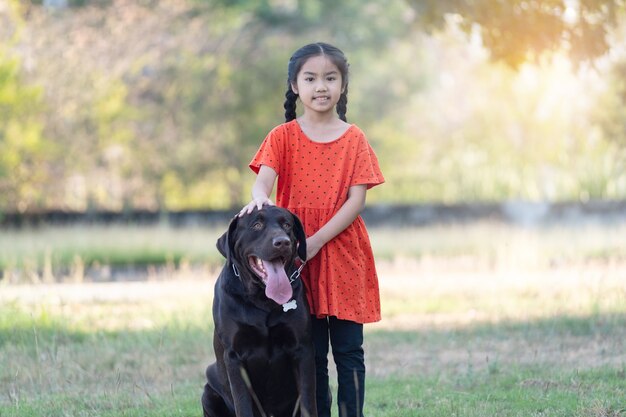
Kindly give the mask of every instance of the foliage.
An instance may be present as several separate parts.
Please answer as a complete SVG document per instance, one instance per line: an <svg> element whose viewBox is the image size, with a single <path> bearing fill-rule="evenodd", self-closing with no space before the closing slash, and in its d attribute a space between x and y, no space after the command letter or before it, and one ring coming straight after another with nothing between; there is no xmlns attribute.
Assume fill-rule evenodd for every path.
<svg viewBox="0 0 626 417"><path fill-rule="evenodd" d="M484 44L495 59L502 60L516 67L529 59L539 59L547 50L552 52L565 49L574 61L590 60L605 54L609 48L608 35L612 27L616 25L620 16L624 11L624 2L620 0L548 0L538 1L516 0L412 0L409 2L416 11L416 25L427 30L441 29L445 24L447 15L458 15L461 20L461 27L468 33L478 32Z"/></svg>
<svg viewBox="0 0 626 417"><path fill-rule="evenodd" d="M43 127L40 114L42 108L41 89L25 84L20 74L20 65L18 60L10 55L8 51L0 45L0 209L10 207L23 211L38 206L44 194L41 187L45 182L47 173L46 168L47 157L46 152L49 148L42 134Z"/></svg>
<svg viewBox="0 0 626 417"><path fill-rule="evenodd" d="M601 126L606 136L623 150L626 149L626 110L626 58L622 57L616 61L608 75L607 82L599 100L599 105L593 113L593 120Z"/></svg>
<svg viewBox="0 0 626 417"><path fill-rule="evenodd" d="M52 13L33 0L20 16L4 15L0 37L6 45L1 55L7 82L20 87L5 118L20 119L20 130L13 128L13 161L0 164L4 194L0 210L32 210L39 208L128 210L134 208L169 210L234 207L247 200L253 176L246 166L267 131L282 121L287 59L302 44L322 39L338 45L347 53L351 66L348 120L363 128L379 157L388 183L367 194L370 202L403 202L519 199L560 200L599 198L626 198L623 109L618 87L623 80L618 60L594 67L579 63L605 52L608 46L598 40L612 36L609 46L616 52L623 46L620 2L603 2L441 1L381 3L375 0L258 2L239 0L158 0L135 2L93 0ZM25 175L8 174L19 167Z"/></svg>

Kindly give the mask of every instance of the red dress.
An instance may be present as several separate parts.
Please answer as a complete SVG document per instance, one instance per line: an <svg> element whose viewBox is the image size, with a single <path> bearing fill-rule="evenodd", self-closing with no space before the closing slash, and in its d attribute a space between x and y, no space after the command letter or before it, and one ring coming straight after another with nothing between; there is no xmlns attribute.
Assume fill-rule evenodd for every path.
<svg viewBox="0 0 626 417"><path fill-rule="evenodd" d="M262 164L271 167L278 175L276 205L290 210L300 218L308 236L312 235L331 219L347 200L349 188L354 185L367 185L367 189L384 182L376 155L361 130L355 125L351 125L344 134L335 140L325 143L316 142L309 139L295 120L276 127L268 134L250 164L250 168L257 174ZM321 248L317 255L308 261L302 272L302 278L307 289L307 295L312 314L318 317L334 316L340 319L363 323L379 321L381 317L378 281L372 250L364 222L359 215L352 224Z"/></svg>

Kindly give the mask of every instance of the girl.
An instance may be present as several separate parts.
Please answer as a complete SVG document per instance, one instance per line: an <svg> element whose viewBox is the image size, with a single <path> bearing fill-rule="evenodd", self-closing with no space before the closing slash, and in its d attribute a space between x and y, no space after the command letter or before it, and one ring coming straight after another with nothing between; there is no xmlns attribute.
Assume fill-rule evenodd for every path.
<svg viewBox="0 0 626 417"><path fill-rule="evenodd" d="M340 417L363 417L365 370L363 343L363 324L380 320L380 305L378 283L371 246L364 222L359 215L364 207L367 189L384 182L376 156L361 130L355 125L346 123L348 80L348 63L342 51L324 42L304 46L295 52L289 61L286 100L284 104L286 123L279 125L268 134L249 166L257 175L252 191L253 200L241 210L240 215L273 203L269 198L277 178L277 204L294 212L301 220L307 233L307 262L302 274L313 319L313 334L316 352L317 402L319 417L331 417L331 394L329 388L328 363L329 341L337 368L338 378L337 402ZM296 99L303 103L303 115L296 117Z"/></svg>

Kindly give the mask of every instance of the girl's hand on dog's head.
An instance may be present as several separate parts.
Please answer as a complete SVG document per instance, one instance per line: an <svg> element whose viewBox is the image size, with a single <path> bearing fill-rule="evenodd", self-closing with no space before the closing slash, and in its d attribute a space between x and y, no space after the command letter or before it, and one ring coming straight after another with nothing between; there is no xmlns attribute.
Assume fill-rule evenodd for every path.
<svg viewBox="0 0 626 417"><path fill-rule="evenodd" d="M246 214L250 214L256 207L259 211L264 205L275 205L268 197L262 197L260 198L256 198L243 207L239 213L238 212L238 217L241 217Z"/></svg>

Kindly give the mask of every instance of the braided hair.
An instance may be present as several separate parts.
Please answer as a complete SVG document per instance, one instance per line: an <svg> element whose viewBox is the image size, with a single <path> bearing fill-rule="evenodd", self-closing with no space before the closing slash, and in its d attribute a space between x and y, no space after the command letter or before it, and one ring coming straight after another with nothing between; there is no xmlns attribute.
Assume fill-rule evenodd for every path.
<svg viewBox="0 0 626 417"><path fill-rule="evenodd" d="M297 76L304 64L309 58L322 55L328 57L337 67L341 74L343 91L336 106L337 113L340 119L346 122L347 104L349 65L343 52L339 49L326 43L320 42L306 45L296 51L291 57L289 61L288 67L287 88L284 105L286 122L293 121L296 117L296 105L298 94L294 93L291 86L296 83Z"/></svg>

